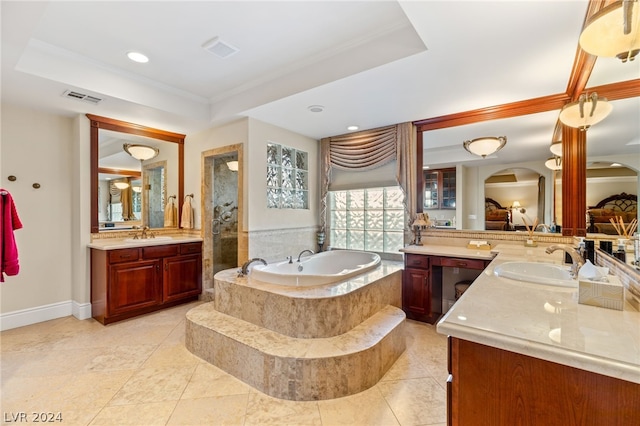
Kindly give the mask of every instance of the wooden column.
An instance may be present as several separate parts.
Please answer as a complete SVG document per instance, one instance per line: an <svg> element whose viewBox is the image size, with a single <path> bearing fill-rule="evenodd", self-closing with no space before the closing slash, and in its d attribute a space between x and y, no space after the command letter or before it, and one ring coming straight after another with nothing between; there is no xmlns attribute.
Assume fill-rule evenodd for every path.
<svg viewBox="0 0 640 426"><path fill-rule="evenodd" d="M586 236L586 131L583 131L562 125L562 200L563 205L562 216L562 236Z"/></svg>

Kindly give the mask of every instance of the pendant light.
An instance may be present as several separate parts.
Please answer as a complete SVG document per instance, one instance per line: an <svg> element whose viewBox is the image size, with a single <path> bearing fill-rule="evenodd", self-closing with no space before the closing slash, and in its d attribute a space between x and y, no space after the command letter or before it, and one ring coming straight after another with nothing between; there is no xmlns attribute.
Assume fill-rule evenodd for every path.
<svg viewBox="0 0 640 426"><path fill-rule="evenodd" d="M557 156L553 157L551 157L545 161L545 166L550 169L553 170L561 170L562 168L562 158Z"/></svg>
<svg viewBox="0 0 640 426"><path fill-rule="evenodd" d="M617 57L623 62L632 61L640 51L640 2L636 0L619 0L605 7L591 17L586 23L579 40L580 45L584 51L595 56L612 57Z"/></svg>
<svg viewBox="0 0 640 426"><path fill-rule="evenodd" d="M151 159L155 157L159 154L159 150L160 149L145 145L133 144L124 144L123 147L124 151L126 152L134 158L141 161L145 161Z"/></svg>
<svg viewBox="0 0 640 426"><path fill-rule="evenodd" d="M550 150L554 155L554 156L561 157L562 155L562 141L555 141L551 143Z"/></svg>
<svg viewBox="0 0 640 426"><path fill-rule="evenodd" d="M585 131L591 126L599 122L608 116L612 109L612 105L603 97L599 97L595 92L590 95L581 94L577 101L572 102L564 106L561 111L559 117L560 121L565 125Z"/></svg>

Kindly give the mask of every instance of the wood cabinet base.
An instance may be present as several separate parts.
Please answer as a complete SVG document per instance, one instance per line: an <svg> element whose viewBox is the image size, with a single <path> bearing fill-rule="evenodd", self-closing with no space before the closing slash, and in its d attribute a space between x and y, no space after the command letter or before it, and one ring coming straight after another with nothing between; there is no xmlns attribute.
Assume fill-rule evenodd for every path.
<svg viewBox="0 0 640 426"><path fill-rule="evenodd" d="M92 317L104 325L191 301L197 300L202 289L201 242L113 250L109 251L95 249L91 249L91 291Z"/></svg>
<svg viewBox="0 0 640 426"><path fill-rule="evenodd" d="M527 356L455 338L449 338L449 362L450 382L448 386L449 425L510 425L563 425L623 426L638 424L640 412L640 385L630 382Z"/></svg>

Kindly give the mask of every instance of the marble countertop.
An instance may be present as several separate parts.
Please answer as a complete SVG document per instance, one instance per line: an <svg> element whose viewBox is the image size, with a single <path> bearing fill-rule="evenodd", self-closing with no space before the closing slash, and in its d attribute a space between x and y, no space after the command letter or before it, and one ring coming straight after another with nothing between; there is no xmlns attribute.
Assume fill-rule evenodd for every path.
<svg viewBox="0 0 640 426"><path fill-rule="evenodd" d="M87 247L102 250L109 250L141 247L173 244L179 244L191 242L199 242L204 241L199 237L187 237L179 236L165 237L159 236L154 238L141 239L133 240L129 239L111 238L97 239L88 244Z"/></svg>
<svg viewBox="0 0 640 426"><path fill-rule="evenodd" d="M407 246L400 250L405 253L412 254L417 254L437 256L455 257L473 259L492 260L496 255L496 251L492 250L485 250L469 249L464 246L456 246L436 245L426 244L421 246L411 245Z"/></svg>
<svg viewBox="0 0 640 426"><path fill-rule="evenodd" d="M474 342L640 384L640 313L627 303L622 311L578 304L578 289L559 287L523 282L495 276L493 271L496 266L509 260L562 263L564 253L560 250L549 255L544 252L545 247L530 248L511 244L502 244L492 249L498 255L439 322L436 327L439 333ZM424 247L425 252L437 254L442 250L446 253L450 247Z"/></svg>

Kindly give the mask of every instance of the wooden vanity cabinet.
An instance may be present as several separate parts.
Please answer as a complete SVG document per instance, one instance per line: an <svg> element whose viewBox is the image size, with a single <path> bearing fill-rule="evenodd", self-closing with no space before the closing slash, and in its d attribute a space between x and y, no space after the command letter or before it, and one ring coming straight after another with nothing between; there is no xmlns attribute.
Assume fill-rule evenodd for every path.
<svg viewBox="0 0 640 426"><path fill-rule="evenodd" d="M638 424L640 401L640 385L635 383L484 345L449 336L449 379L447 383L448 426L485 425L560 425L564 426L581 425L603 425L618 426Z"/></svg>
<svg viewBox="0 0 640 426"><path fill-rule="evenodd" d="M432 286L432 276L431 271L430 256L410 254L405 254L405 266L403 274L402 295L403 309L408 318L419 321L434 323L441 314L442 296L442 286Z"/></svg>
<svg viewBox="0 0 640 426"><path fill-rule="evenodd" d="M91 298L93 318L106 325L110 323L196 299L201 294L202 278L201 242L107 250L91 249Z"/></svg>
<svg viewBox="0 0 640 426"><path fill-rule="evenodd" d="M484 270L491 260L458 258L454 257L413 254L406 254L404 258L405 262L402 290L403 309L408 318L415 320L434 324L442 314L442 284L443 267L451 267L480 270Z"/></svg>

